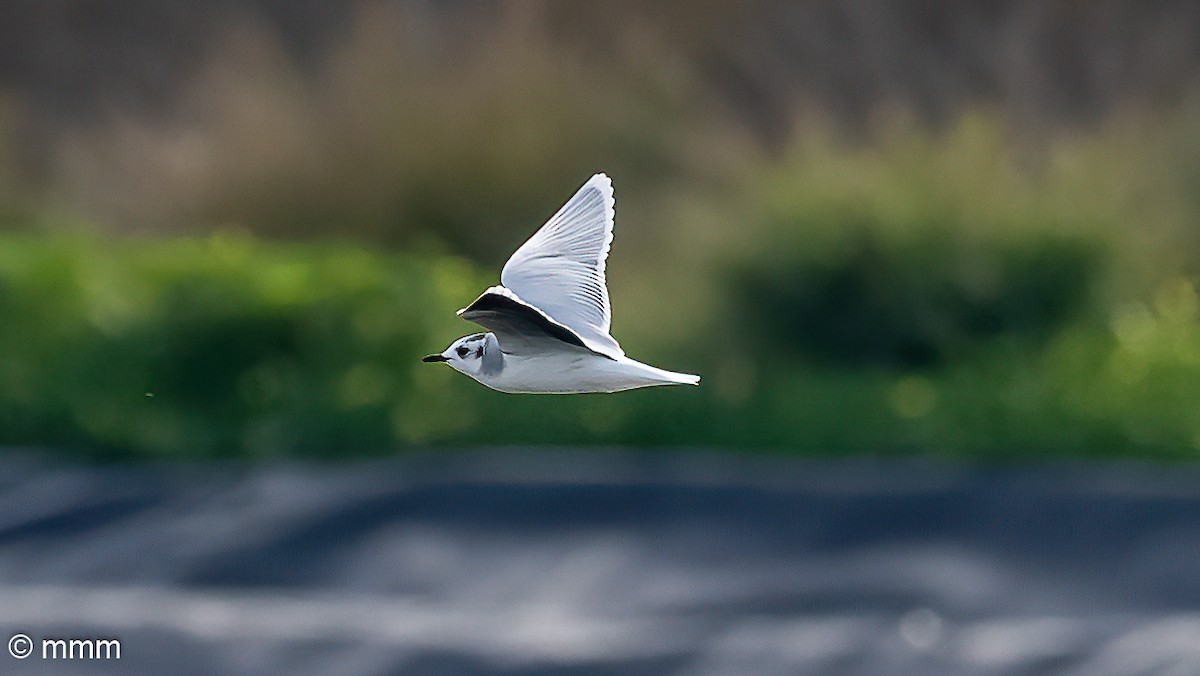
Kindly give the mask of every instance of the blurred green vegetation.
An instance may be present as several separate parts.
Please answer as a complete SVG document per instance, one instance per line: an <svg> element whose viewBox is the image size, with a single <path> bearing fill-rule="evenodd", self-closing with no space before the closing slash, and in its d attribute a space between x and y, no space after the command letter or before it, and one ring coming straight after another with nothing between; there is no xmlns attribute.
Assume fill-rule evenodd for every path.
<svg viewBox="0 0 1200 676"><path fill-rule="evenodd" d="M493 281L495 273L435 246L383 254L349 242L278 243L235 231L176 239L105 238L35 223L0 239L0 444L55 444L110 455L213 457L386 453L414 445L559 444L728 447L814 454L929 452L991 455L1060 454L1195 457L1200 446L1200 307L1195 286L1197 251L1187 248L1200 208L1186 188L1197 174L1194 155L1163 153L1190 132L1186 124L1145 135L1143 126L1118 126L1060 147L1013 155L1003 126L981 115L942 132L893 130L877 144L853 148L814 131L784 156L738 173L723 189L678 187L650 205L620 211L612 271L616 334L632 355L669 368L702 373L702 386L568 397L502 395L418 358L475 329L452 314ZM624 231L651 217L661 219L667 256L622 248Z"/></svg>

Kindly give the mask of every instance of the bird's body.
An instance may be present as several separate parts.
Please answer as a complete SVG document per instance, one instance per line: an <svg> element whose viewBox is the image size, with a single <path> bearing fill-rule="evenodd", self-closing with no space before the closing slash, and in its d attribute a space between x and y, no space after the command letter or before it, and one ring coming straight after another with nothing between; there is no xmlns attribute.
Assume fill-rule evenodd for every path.
<svg viewBox="0 0 1200 676"><path fill-rule="evenodd" d="M529 356L504 355L504 369L495 375L467 374L492 389L508 393L572 394L602 392L614 392L650 386L677 384L696 384L698 377L665 371L626 357L615 359L600 357L584 348L569 348L544 354Z"/></svg>
<svg viewBox="0 0 1200 676"><path fill-rule="evenodd" d="M611 313L605 275L605 263L613 236L614 202L611 181L603 174L596 174L532 237L513 254L501 272L502 285L489 288L459 315L492 331L460 338L441 354L426 356L425 361L442 362L500 392L569 394L619 391L658 385L698 384L700 377L662 370L628 358L610 333Z"/></svg>

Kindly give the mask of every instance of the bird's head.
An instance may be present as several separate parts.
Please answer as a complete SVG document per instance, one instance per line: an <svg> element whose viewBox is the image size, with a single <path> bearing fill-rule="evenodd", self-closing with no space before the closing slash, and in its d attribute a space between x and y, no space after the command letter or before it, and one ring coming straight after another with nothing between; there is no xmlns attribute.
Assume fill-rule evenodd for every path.
<svg viewBox="0 0 1200 676"><path fill-rule="evenodd" d="M428 355L421 360L425 362L444 362L456 370L470 376L479 376L484 369L484 362L489 346L489 338L492 334L479 333L463 337L455 341L445 350L439 354ZM492 336L491 341L496 341Z"/></svg>

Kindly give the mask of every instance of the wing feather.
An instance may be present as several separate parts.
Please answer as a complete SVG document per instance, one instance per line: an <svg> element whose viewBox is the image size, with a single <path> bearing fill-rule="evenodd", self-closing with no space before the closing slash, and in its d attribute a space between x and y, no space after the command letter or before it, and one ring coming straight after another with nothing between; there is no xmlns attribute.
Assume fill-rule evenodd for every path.
<svg viewBox="0 0 1200 676"><path fill-rule="evenodd" d="M503 352L521 355L534 355L544 352L551 343L560 342L585 350L591 349L574 331L551 318L537 308L525 302L510 290L501 286L495 286L486 290L469 306L458 311L459 316L495 332ZM597 353L610 358L607 354Z"/></svg>
<svg viewBox="0 0 1200 676"><path fill-rule="evenodd" d="M613 238L615 203L611 181L605 174L599 173L591 177L562 208L510 257L501 273L501 282L523 301L573 332L593 351L614 358L625 354L611 334L611 309L605 274L605 264Z"/></svg>

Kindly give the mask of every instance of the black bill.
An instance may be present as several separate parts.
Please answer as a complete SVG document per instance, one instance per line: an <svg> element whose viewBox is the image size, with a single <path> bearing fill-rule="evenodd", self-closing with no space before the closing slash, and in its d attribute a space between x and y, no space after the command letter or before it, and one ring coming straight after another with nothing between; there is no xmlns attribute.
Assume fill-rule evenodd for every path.
<svg viewBox="0 0 1200 676"><path fill-rule="evenodd" d="M429 355L422 358L422 361L427 363L438 362L446 362L450 359L440 354L432 354L434 355Z"/></svg>

